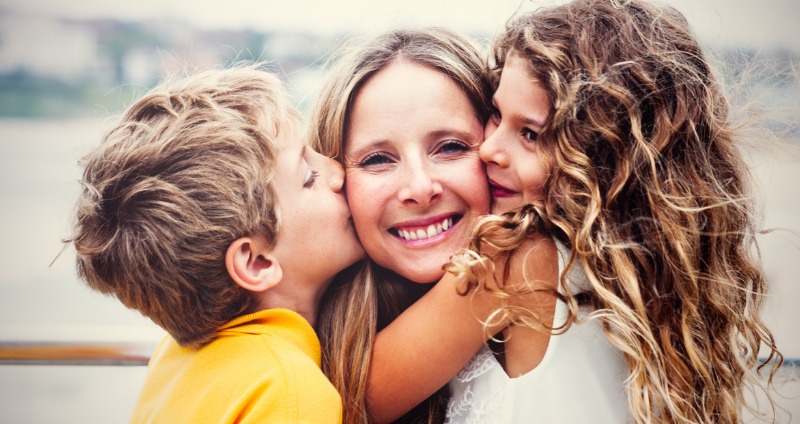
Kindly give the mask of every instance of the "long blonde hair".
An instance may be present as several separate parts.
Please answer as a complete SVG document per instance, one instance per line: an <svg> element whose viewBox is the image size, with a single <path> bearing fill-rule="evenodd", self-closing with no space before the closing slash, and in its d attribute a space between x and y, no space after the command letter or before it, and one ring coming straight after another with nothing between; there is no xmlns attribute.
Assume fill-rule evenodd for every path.
<svg viewBox="0 0 800 424"><path fill-rule="evenodd" d="M553 102L549 118L537 141L551 170L546 186L543 206L508 215L506 220L487 220L477 228L471 248L477 250L499 234L528 231L521 219L549 229L572 249L569 263L583 268L592 286L583 295L612 343L622 351L628 365L627 393L636 422L733 423L740 421L744 387L757 386L758 350L766 347L767 363L780 364L782 357L760 315L767 285L756 251L754 208L749 192L749 171L734 141L736 134L728 116L728 103L705 56L681 14L672 8L658 7L642 1L577 0L565 5L541 9L512 19L495 44L494 57L498 73L511 53L528 61L530 74L543 84ZM561 284L571 306L569 323L576 319L576 293L570 293L562 277ZM519 243L502 248L508 255ZM530 213L542 218L530 220Z"/></svg>
<svg viewBox="0 0 800 424"><path fill-rule="evenodd" d="M385 32L365 41L357 40L341 49L341 55L332 59L333 64L310 120L310 141L319 152L342 161L351 104L365 82L373 75L395 61L402 60L431 68L447 76L463 90L481 122L486 121L491 90L486 61L475 44L454 32L441 28L401 29ZM346 278L332 284L321 304L317 330L323 345L323 370L340 392L344 401L344 423L367 422L366 399L367 372L375 334L392 321L427 290L429 286L408 282L402 277L368 260L359 271L360 277L350 281ZM441 400L435 395L417 410L404 418L410 419L412 415L422 416L433 422L442 420Z"/></svg>

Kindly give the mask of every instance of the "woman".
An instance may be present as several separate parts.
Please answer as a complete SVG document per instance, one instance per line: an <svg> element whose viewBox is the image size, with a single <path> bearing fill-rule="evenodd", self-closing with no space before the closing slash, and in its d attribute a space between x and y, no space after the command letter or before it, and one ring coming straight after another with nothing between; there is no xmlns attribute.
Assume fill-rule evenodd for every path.
<svg viewBox="0 0 800 424"><path fill-rule="evenodd" d="M444 385L485 341L486 335L478 318L485 318L491 307L457 295L452 278L438 284L404 316L403 322L383 329L445 274L442 267L453 253L465 247L473 220L489 211L489 196L485 174L477 152L483 137L491 86L482 53L468 40L448 30L432 28L412 31L398 30L385 33L354 47L343 48L344 56L337 58L311 120L311 140L319 151L342 162L346 170L346 190L358 236L371 259L353 284L334 284L323 301L318 330L323 343L323 368L344 397L344 422L365 422L367 406L373 421L392 421ZM400 420L408 423L425 418L441 422L441 402L434 398Z"/></svg>

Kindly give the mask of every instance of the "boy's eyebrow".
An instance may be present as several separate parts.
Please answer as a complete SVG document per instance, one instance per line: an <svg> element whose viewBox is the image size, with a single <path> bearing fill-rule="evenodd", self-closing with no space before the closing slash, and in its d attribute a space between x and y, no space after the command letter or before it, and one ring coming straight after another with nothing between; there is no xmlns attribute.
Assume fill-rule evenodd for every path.
<svg viewBox="0 0 800 424"><path fill-rule="evenodd" d="M295 169L301 169L304 159L305 161L306 149L309 147L305 144L303 144L301 148L298 156L296 162Z"/></svg>

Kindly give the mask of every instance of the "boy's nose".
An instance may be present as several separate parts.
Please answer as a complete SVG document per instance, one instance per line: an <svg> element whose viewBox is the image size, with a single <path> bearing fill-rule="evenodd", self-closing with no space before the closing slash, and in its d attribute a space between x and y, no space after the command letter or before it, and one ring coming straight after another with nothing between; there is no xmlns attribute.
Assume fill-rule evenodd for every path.
<svg viewBox="0 0 800 424"><path fill-rule="evenodd" d="M328 164L328 176L327 181L330 188L335 192L339 192L342 190L345 176L344 170L341 164L337 161L333 159L325 157Z"/></svg>

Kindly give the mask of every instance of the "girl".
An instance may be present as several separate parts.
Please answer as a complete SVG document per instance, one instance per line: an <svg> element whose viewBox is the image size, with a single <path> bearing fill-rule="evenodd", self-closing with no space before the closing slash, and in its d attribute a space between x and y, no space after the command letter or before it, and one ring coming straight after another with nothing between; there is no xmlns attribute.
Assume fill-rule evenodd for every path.
<svg viewBox="0 0 800 424"><path fill-rule="evenodd" d="M487 139L481 148L497 213L525 206L501 217L487 217L476 227L470 253L453 260L448 269L468 275L471 285L482 285L496 275L486 272L496 268L498 297L509 299L521 291L551 293L549 302L529 306L523 313L512 307L501 309L514 323L504 332L506 342L498 359L484 350L455 380L447 417L451 422L487 421L485 414L502 422L621 422L632 419L638 422L740 422L744 388L756 385L759 350L767 353L767 364L783 360L760 316L767 283L753 252L755 231L748 188L748 170L734 142L727 102L706 58L681 14L675 10L640 1L576 0L568 4L536 11L512 20L496 42L494 56L500 79L493 101L495 110L486 129ZM560 243L564 261L557 281L525 278L519 243L543 230ZM481 406L469 399L483 399Z"/></svg>

